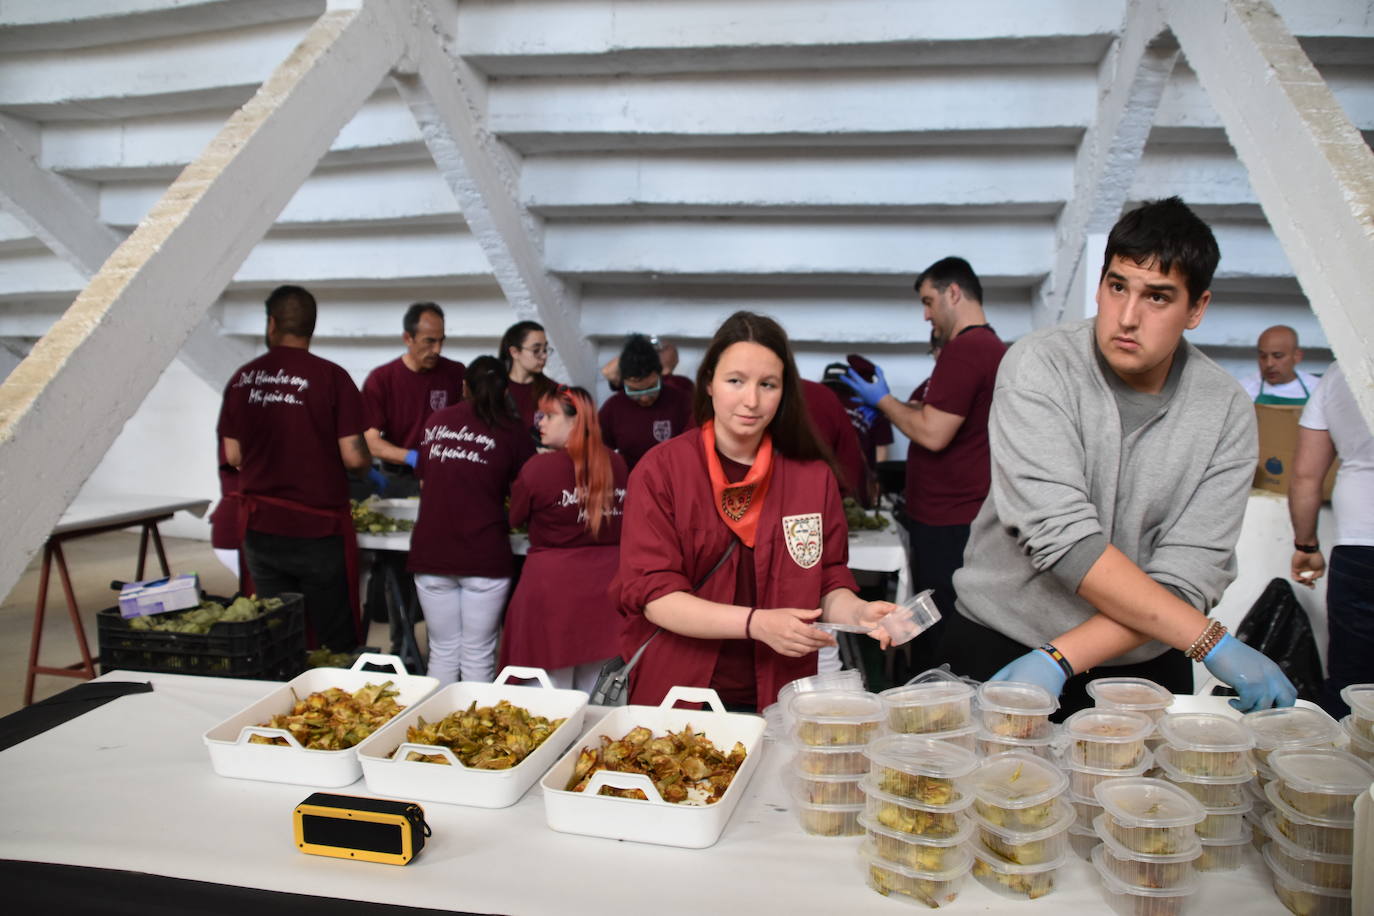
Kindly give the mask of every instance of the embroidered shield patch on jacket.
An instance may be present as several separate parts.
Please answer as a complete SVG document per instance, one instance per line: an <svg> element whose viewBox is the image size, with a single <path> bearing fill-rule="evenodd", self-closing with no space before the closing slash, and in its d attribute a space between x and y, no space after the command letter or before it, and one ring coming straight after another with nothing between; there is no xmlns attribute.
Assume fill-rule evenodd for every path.
<svg viewBox="0 0 1374 916"><path fill-rule="evenodd" d="M431 390L429 394L429 403L432 411L437 411L447 406L448 391L443 389Z"/></svg>
<svg viewBox="0 0 1374 916"><path fill-rule="evenodd" d="M782 517L782 524L785 542L790 556L802 569L809 569L818 563L822 554L822 517L820 513L807 514Z"/></svg>

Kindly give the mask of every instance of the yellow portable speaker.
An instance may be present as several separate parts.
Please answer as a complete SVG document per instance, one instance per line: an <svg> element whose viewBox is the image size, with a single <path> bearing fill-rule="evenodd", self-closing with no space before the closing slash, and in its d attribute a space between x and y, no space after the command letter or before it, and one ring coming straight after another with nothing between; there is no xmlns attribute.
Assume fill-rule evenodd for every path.
<svg viewBox="0 0 1374 916"><path fill-rule="evenodd" d="M423 809L416 803L315 792L295 807L293 819L296 846L304 853L398 865L408 864L422 849L430 830L424 819Z"/></svg>

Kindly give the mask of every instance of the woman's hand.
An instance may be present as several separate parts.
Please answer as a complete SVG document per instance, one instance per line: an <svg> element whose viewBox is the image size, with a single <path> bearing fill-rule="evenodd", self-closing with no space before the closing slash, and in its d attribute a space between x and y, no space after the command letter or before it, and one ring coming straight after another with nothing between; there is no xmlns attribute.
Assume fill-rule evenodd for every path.
<svg viewBox="0 0 1374 916"><path fill-rule="evenodd" d="M869 637L878 640L882 648L887 648L891 641L891 637L886 629L880 626L882 619L901 608L897 605L887 601L868 601L860 604L856 610L855 624L869 628Z"/></svg>
<svg viewBox="0 0 1374 916"><path fill-rule="evenodd" d="M821 609L776 608L759 608L754 611L752 619L748 624L750 637L763 642L779 654L790 657L800 657L814 652L827 645L835 645L833 636L809 625L821 616Z"/></svg>

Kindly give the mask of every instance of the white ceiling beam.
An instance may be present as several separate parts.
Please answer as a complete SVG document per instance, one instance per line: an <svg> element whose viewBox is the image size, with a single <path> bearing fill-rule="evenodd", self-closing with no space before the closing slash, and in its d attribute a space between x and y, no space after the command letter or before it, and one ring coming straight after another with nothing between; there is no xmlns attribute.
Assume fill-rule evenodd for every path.
<svg viewBox="0 0 1374 916"><path fill-rule="evenodd" d="M1268 0L1230 0L1214 3L1162 0L1166 18L1222 120L1266 214L1348 378L1368 424L1374 429L1374 310L1368 305L1374 252L1374 154Z"/></svg>
<svg viewBox="0 0 1374 916"><path fill-rule="evenodd" d="M416 5L409 52L413 73L399 72L393 78L420 128L426 143L517 318L541 322L557 353L550 359L549 374L586 386L594 384L597 374L596 354L581 330L577 290L549 272L544 265L542 220L530 213L518 199L518 178L511 158L484 124L482 78L445 51L443 39L428 3Z"/></svg>
<svg viewBox="0 0 1374 916"><path fill-rule="evenodd" d="M325 10L325 0L131 0L30 0L7 0L0 8L0 51L61 50L173 37L193 33L230 29L289 19L313 18Z"/></svg>
<svg viewBox="0 0 1374 916"><path fill-rule="evenodd" d="M0 493L25 492L25 510L11 517L6 550L0 552L0 592L8 592L77 491L245 257L328 148L338 131L384 76L401 52L394 9L369 1L359 9L326 12L243 108L236 112L201 156L175 181L155 209L109 259L58 322L0 386Z"/></svg>
<svg viewBox="0 0 1374 916"><path fill-rule="evenodd" d="M1074 185L1056 224L1055 265L1036 293L1033 320L1036 327L1049 327L1062 321L1096 313L1090 302L1101 262L1102 242L1126 201L1162 95L1179 54L1177 43L1165 30L1155 2L1131 3L1122 33L1098 68L1098 111L1079 144L1074 169Z"/></svg>

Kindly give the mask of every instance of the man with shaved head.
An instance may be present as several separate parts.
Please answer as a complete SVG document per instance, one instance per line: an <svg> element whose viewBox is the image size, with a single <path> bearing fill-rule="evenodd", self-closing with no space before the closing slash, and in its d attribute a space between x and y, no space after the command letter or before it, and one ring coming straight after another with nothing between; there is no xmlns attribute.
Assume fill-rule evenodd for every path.
<svg viewBox="0 0 1374 916"><path fill-rule="evenodd" d="M1265 330L1258 339L1257 350L1258 373L1243 380L1242 385L1255 404L1300 406L1305 405L1319 378L1296 368L1303 356L1296 331L1287 325L1276 325Z"/></svg>

